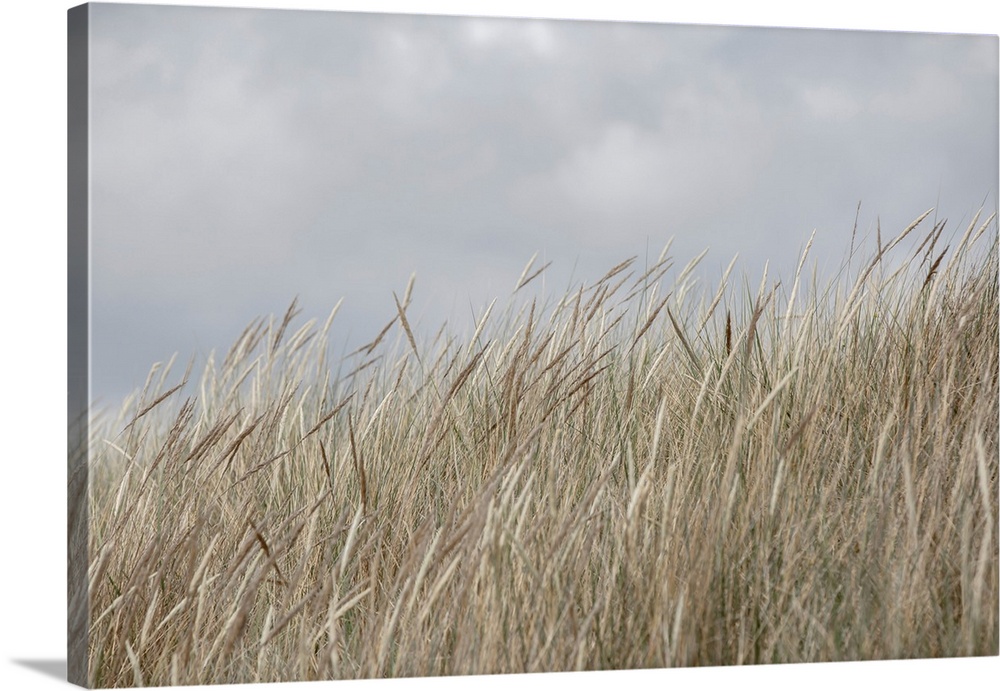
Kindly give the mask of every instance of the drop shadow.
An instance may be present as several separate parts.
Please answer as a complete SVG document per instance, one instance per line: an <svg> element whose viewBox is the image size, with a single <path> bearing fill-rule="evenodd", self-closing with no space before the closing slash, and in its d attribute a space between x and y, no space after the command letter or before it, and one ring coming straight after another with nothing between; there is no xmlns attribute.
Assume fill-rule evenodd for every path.
<svg viewBox="0 0 1000 691"><path fill-rule="evenodd" d="M67 680L67 659L12 659L11 662L32 670L44 675L66 682Z"/></svg>

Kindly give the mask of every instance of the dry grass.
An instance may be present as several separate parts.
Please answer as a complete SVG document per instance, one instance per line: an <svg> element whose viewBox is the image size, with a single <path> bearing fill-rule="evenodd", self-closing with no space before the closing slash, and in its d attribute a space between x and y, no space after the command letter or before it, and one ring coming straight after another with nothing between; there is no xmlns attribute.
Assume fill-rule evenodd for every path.
<svg viewBox="0 0 1000 691"><path fill-rule="evenodd" d="M689 265L663 293L669 258L645 269L630 260L548 307L515 301L499 316L486 309L471 339L418 341L407 318L409 289L379 338L340 362L327 362L328 323L294 327L295 304L282 319L253 323L224 358L180 390L170 368L154 369L144 390L94 426L90 497L90 681L97 687L977 655L998 654L998 293L996 225L974 222L956 246L944 253L937 225L914 254L891 269L892 242L824 287L804 285L802 265L790 284L737 290L726 275L719 289L698 295ZM516 284L518 289L534 277L530 265Z"/></svg>

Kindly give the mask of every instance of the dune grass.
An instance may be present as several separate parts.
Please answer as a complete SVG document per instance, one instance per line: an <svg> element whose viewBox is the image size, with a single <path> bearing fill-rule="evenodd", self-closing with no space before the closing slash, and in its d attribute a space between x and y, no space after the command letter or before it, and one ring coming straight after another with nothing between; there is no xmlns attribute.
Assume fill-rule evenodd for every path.
<svg viewBox="0 0 1000 691"><path fill-rule="evenodd" d="M199 377L157 366L142 391L94 423L90 492L90 682L96 686L164 685L980 655L998 655L998 257L995 219L973 222L951 249L943 247L943 224L933 226L913 253L889 264L926 218L895 240L846 261L840 275L824 285L806 281L806 253L793 280L750 288L729 278L704 290L666 254L649 267L630 260L547 306L525 299L526 289L483 311L472 335L417 339L408 317L409 291L393 303L388 326L370 345L332 362L327 339L337 320L297 325L295 303L282 318L253 322L221 361L210 361ZM530 265L518 281L518 289L538 275Z"/></svg>

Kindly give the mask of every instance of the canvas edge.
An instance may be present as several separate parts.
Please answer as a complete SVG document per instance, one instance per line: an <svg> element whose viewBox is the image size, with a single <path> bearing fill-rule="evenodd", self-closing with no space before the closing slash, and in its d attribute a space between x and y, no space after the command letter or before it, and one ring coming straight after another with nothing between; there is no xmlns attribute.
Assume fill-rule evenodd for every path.
<svg viewBox="0 0 1000 691"><path fill-rule="evenodd" d="M67 682L88 687L88 634L89 628L88 555L89 397L89 88L88 80L89 6L85 4L67 10L67 342L68 446L67 519Z"/></svg>

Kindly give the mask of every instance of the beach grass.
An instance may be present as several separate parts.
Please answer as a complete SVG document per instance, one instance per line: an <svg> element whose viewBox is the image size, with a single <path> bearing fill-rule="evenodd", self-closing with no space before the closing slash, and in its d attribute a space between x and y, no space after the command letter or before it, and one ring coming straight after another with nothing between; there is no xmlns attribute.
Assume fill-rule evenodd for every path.
<svg viewBox="0 0 1000 691"><path fill-rule="evenodd" d="M421 338L408 316L412 291L392 298L385 329L353 353L334 359L329 345L337 317L298 324L295 302L284 316L255 320L225 355L210 360L200 373L157 364L143 389L92 423L89 501L90 684L103 687L998 655L998 261L996 220L978 218L950 239L924 216L894 239L846 257L838 274L822 282L812 273L807 249L794 276L739 282L729 270L718 285L704 286L666 250L657 262L630 260L548 302L528 297L539 268L530 263L508 294L481 311L471 332Z"/></svg>

